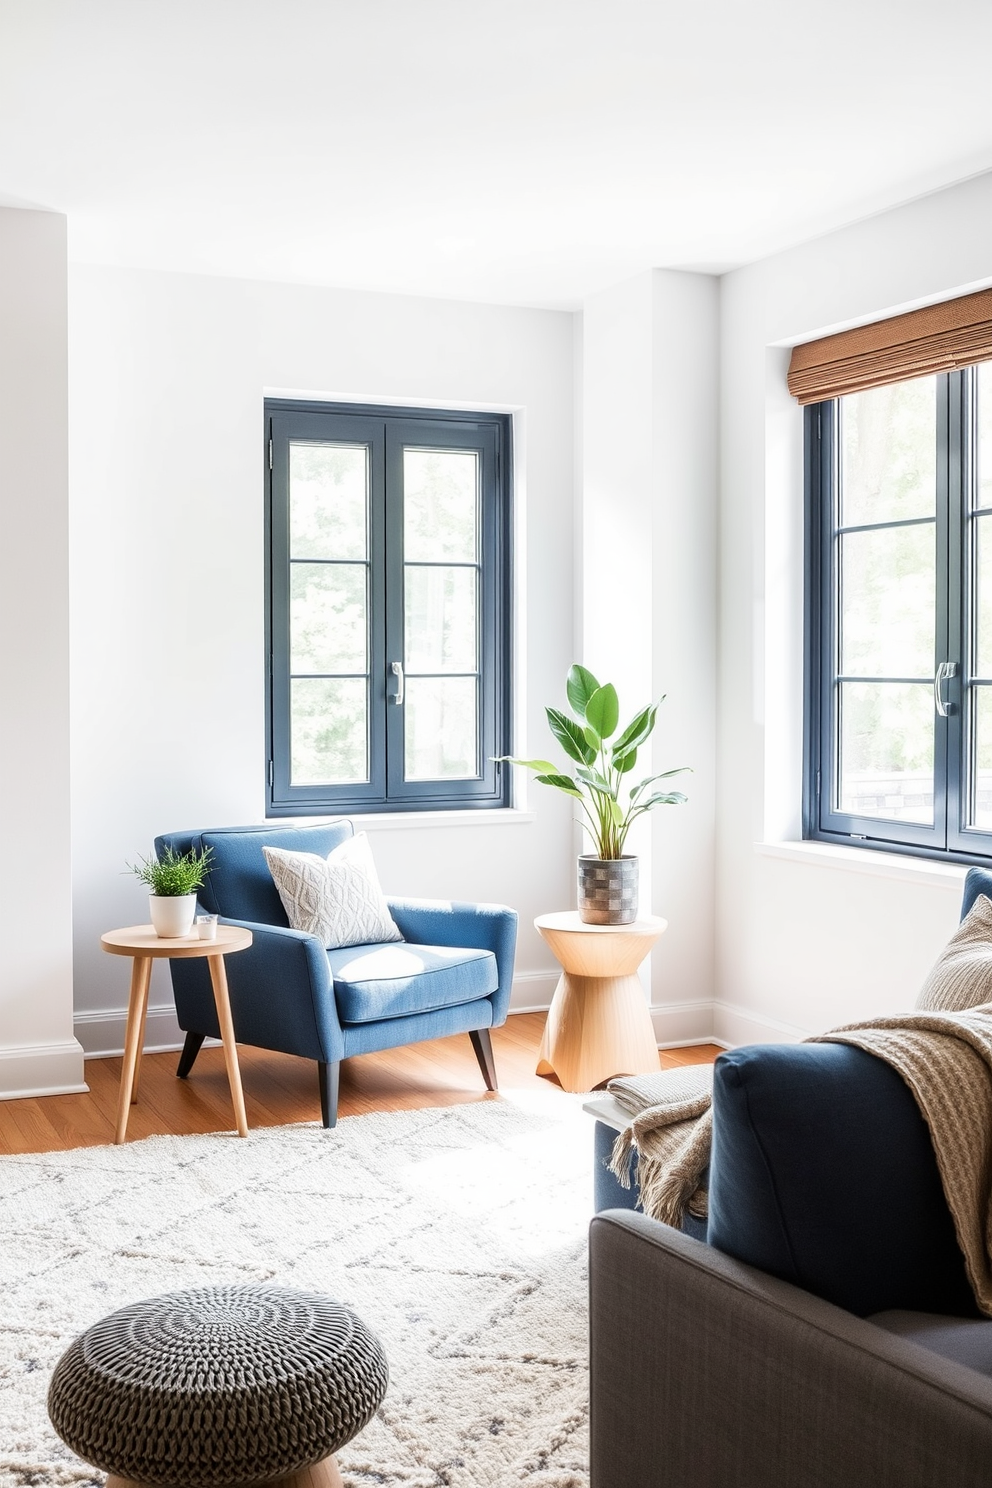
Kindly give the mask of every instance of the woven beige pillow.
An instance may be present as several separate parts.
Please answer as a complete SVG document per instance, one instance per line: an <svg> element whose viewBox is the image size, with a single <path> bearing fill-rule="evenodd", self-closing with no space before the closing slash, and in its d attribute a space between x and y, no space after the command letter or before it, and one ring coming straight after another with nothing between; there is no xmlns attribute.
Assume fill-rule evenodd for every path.
<svg viewBox="0 0 992 1488"><path fill-rule="evenodd" d="M979 895L970 911L953 935L927 978L916 1002L917 1010L956 1012L992 1002L992 903L985 895Z"/></svg>

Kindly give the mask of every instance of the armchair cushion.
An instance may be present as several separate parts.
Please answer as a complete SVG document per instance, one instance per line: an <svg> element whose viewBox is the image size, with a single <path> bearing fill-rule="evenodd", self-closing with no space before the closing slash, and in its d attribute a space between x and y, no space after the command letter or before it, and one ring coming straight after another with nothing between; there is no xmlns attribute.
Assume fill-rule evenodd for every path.
<svg viewBox="0 0 992 1488"><path fill-rule="evenodd" d="M432 1011L471 1002L494 993L499 985L496 958L490 951L407 944L371 945L327 951L338 1011L342 1024L359 1024Z"/></svg>

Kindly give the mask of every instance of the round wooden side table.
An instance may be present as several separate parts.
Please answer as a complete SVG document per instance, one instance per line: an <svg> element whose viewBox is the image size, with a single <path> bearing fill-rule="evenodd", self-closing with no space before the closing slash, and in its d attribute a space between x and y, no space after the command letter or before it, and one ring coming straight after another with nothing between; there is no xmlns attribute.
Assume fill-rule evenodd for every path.
<svg viewBox="0 0 992 1488"><path fill-rule="evenodd" d="M196 934L174 939L159 938L151 924L109 931L101 937L101 949L111 954L133 957L123 1065L114 1144L124 1143L130 1106L138 1100L138 1056L143 1045L152 960L159 959L207 957L238 1134L247 1137L248 1128L223 955L247 948L253 940L251 931L234 926L218 925L215 940L202 940Z"/></svg>
<svg viewBox="0 0 992 1488"><path fill-rule="evenodd" d="M533 922L563 968L550 1008L536 1068L538 1074L555 1073L564 1089L575 1092L591 1090L616 1076L655 1072L659 1067L657 1042L637 968L668 926L665 919L650 915L627 925L607 926L582 923L576 910L539 916Z"/></svg>

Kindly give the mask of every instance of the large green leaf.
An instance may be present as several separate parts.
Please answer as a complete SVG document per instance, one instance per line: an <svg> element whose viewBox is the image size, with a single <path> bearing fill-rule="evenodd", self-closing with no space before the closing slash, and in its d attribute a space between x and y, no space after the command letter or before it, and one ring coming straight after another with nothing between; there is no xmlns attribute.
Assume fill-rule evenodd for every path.
<svg viewBox="0 0 992 1488"><path fill-rule="evenodd" d="M589 746L579 725L557 709L546 707L546 714L552 732L568 756L578 763L591 765L595 758L595 750Z"/></svg>
<svg viewBox="0 0 992 1488"><path fill-rule="evenodd" d="M532 759L528 760L507 756L494 757L494 762L506 762L542 773L555 773L558 767L552 762L540 759Z"/></svg>
<svg viewBox="0 0 992 1488"><path fill-rule="evenodd" d="M597 754L603 741L602 740L596 730L587 724L583 729L583 733L587 743Z"/></svg>
<svg viewBox="0 0 992 1488"><path fill-rule="evenodd" d="M582 791L578 788L573 780L568 776L556 773L537 775L536 781L556 788L580 800L584 799Z"/></svg>
<svg viewBox="0 0 992 1488"><path fill-rule="evenodd" d="M688 800L683 792L672 792L670 793L657 793L638 803L637 808L639 812L647 811L660 804L683 804Z"/></svg>
<svg viewBox="0 0 992 1488"><path fill-rule="evenodd" d="M576 662L570 667L566 682L566 693L570 707L579 719L585 719L588 699L598 690L600 685L591 672Z"/></svg>
<svg viewBox="0 0 992 1488"><path fill-rule="evenodd" d="M674 769L662 772L645 778L639 782L631 790L631 800L635 799L650 785L659 780L666 779L682 773L692 773L691 767L679 767Z"/></svg>
<svg viewBox="0 0 992 1488"><path fill-rule="evenodd" d="M605 776L596 768L588 768L584 766L578 766L575 772L576 778L592 785L597 785L609 790L609 782Z"/></svg>
<svg viewBox="0 0 992 1488"><path fill-rule="evenodd" d="M619 705L616 690L612 683L608 683L597 689L588 699L586 706L586 718L589 725L604 739L608 739L616 730L619 719Z"/></svg>
<svg viewBox="0 0 992 1488"><path fill-rule="evenodd" d="M613 799L614 795L609 784L598 771L589 770L582 767L576 767L576 777L594 791L603 796Z"/></svg>
<svg viewBox="0 0 992 1488"><path fill-rule="evenodd" d="M613 746L614 756L628 746L638 746L648 737L653 729L659 704L650 704L642 710L630 721Z"/></svg>
<svg viewBox="0 0 992 1488"><path fill-rule="evenodd" d="M615 751L613 757L613 766L621 774L629 773L636 764L638 752L636 746L629 746L618 758Z"/></svg>

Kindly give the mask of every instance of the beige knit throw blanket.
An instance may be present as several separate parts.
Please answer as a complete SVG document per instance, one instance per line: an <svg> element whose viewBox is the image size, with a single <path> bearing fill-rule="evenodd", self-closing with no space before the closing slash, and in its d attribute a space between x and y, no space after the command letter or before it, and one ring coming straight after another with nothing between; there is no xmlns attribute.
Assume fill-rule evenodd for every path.
<svg viewBox="0 0 992 1488"><path fill-rule="evenodd" d="M917 1012L849 1025L807 1041L848 1043L886 1061L910 1087L929 1129L945 1194L980 1311L992 1317L992 1003L957 1013ZM705 1214L705 1193L700 1184L710 1153L712 1072L704 1066L611 1083L609 1089L627 1109L654 1096L657 1102L641 1110L617 1139L610 1167L623 1183L628 1175L630 1152L637 1153L637 1175L644 1212L675 1227L681 1225L685 1212Z"/></svg>

